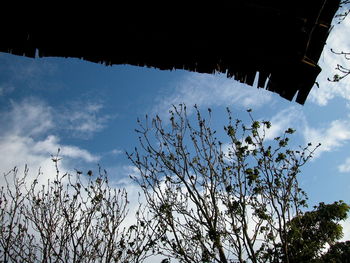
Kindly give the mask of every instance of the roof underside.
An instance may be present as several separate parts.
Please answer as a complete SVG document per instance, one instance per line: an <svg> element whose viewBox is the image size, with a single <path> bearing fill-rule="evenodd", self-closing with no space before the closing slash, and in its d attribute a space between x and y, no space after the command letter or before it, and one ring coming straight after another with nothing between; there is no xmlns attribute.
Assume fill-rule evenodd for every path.
<svg viewBox="0 0 350 263"><path fill-rule="evenodd" d="M339 0L297 0L293 1L267 0L263 1L255 0L235 1L226 5L214 6L212 2L193 8L182 6L172 6L168 4L153 6L146 5L137 7L137 12L133 6L114 9L110 14L107 7L93 7L100 16L92 18L90 14L82 15L76 22L71 15L57 17L47 13L42 21L32 22L28 16L28 24L13 25L2 32L0 38L3 46L23 46L19 48L7 47L0 47L0 51L31 57L74 57L106 65L123 64L152 67L164 70L181 69L203 73L221 72L251 86L258 71L259 75L257 86L277 93L291 101L295 96L298 103L304 103L321 69L317 64L328 35L332 19L339 5ZM47 45L51 48L42 48Z"/></svg>

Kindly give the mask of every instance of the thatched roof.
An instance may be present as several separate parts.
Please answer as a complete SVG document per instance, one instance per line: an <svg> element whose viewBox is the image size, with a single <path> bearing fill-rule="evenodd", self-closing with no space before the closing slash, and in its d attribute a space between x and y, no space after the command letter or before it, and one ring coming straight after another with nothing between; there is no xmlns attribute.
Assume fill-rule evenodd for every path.
<svg viewBox="0 0 350 263"><path fill-rule="evenodd" d="M328 35L331 21L339 5L340 0L296 0L292 1L270 0L238 0L214 7L212 2L205 2L196 8L180 5L170 7L170 3L155 6L143 5L116 8L112 11L106 7L96 6L97 17L81 14L75 22L73 16L61 13L59 17L46 14L45 19L34 23L13 24L0 34L2 45L22 47L0 47L0 51L31 57L75 57L107 65L124 64L153 67L164 70L183 69L204 73L222 72L242 82L252 85L256 74L260 72L257 86L277 93L291 101L295 96L298 103L304 103L321 69L317 64ZM42 46L52 46L47 49Z"/></svg>

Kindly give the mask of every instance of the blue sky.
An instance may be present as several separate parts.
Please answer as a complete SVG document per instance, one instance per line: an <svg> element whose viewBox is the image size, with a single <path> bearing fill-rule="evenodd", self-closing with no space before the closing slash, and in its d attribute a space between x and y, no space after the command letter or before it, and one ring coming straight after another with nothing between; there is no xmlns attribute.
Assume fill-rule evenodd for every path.
<svg viewBox="0 0 350 263"><path fill-rule="evenodd" d="M302 186L308 193L311 205L322 201L331 202L341 199L350 204L350 77L339 83L329 83L326 78L332 77L337 63L346 63L329 51L331 47L336 50L350 50L350 21L348 17L342 24L336 26L332 32L319 62L323 70L318 79L321 88L314 87L304 106L285 100L277 95L267 91L243 85L222 75L199 74L180 70L167 71L123 65L109 67L76 59L52 58L40 58L32 59L0 53L0 169L2 174L17 166L22 169L27 163L32 174L36 174L40 166L43 173L41 180L45 180L54 174L54 168L50 158L60 147L62 156L61 170L66 171L96 169L98 164L105 168L114 180L128 186L128 174L136 172L124 154L124 150L131 151L137 144L137 136L134 131L137 117L142 118L147 114L152 116L158 114L165 119L171 104L185 103L189 107L196 104L203 110L209 107L213 110L213 126L220 131L227 120L224 113L227 106L231 108L235 117L242 119L247 119L246 109L253 108L255 119L263 119L272 121L271 138L290 126L298 131L293 138L294 145L305 145L310 142L323 144L312 161L303 170L300 178ZM350 220L344 223L346 239L350 239Z"/></svg>

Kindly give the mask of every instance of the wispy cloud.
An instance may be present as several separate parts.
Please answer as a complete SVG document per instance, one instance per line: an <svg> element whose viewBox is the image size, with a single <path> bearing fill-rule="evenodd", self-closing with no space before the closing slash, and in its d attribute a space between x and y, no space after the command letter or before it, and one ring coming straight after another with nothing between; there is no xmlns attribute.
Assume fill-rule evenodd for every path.
<svg viewBox="0 0 350 263"><path fill-rule="evenodd" d="M307 124L307 121L300 106L291 106L279 112L271 118L270 123L271 121L271 128L266 131L266 137L265 135L266 140L273 140L275 137L280 136L289 128L291 128L295 129L300 132L303 132L304 129Z"/></svg>
<svg viewBox="0 0 350 263"><path fill-rule="evenodd" d="M110 154L115 156L118 155L122 154L123 152L123 151L118 149L114 149L110 151Z"/></svg>
<svg viewBox="0 0 350 263"><path fill-rule="evenodd" d="M172 94L163 94L156 99L156 105L153 111L159 114L162 114L170 109L172 105L176 105L184 102L189 107L197 104L202 107L223 106L228 106L233 105L247 109L249 107L256 109L270 102L272 98L270 92L262 89L257 89L240 83L232 79L228 79L225 75L221 74L213 75L209 74L187 73L183 79L177 83L177 85Z"/></svg>
<svg viewBox="0 0 350 263"><path fill-rule="evenodd" d="M51 63L48 59L37 58L35 59L19 56L8 54L4 54L0 58L2 64L5 65L4 69L8 72L11 80L20 80L28 82L32 81L36 82L44 76L48 76L53 74L58 71L57 65L55 63Z"/></svg>
<svg viewBox="0 0 350 263"><path fill-rule="evenodd" d="M48 90L48 86L51 89L55 88L56 89L62 87L59 81L52 82L49 78L58 72L57 64L53 63L48 59L42 59L38 58L34 59L30 58L3 53L0 57L1 72L2 76L2 80L0 84L0 88L3 92L3 94L11 94L14 90L20 91L24 91L18 87L26 86L26 90L38 91L36 90Z"/></svg>
<svg viewBox="0 0 350 263"><path fill-rule="evenodd" d="M63 110L57 112L58 120L61 124L60 126L65 129L72 133L73 136L83 138L87 138L91 137L94 133L98 132L105 128L107 121L113 117L109 115L104 115L99 112L103 109L103 104L96 102L86 102L78 101L65 106Z"/></svg>

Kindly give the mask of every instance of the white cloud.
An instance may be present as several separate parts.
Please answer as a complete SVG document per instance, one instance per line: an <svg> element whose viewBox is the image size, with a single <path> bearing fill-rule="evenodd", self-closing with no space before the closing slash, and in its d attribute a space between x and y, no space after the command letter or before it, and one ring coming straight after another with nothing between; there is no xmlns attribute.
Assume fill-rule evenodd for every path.
<svg viewBox="0 0 350 263"><path fill-rule="evenodd" d="M323 152L329 152L337 149L344 145L344 143L350 140L350 120L335 120L330 123L329 127L325 128L320 128L316 129L307 126L304 132L305 141L310 142L316 145L320 142L322 144L316 154L320 154Z"/></svg>
<svg viewBox="0 0 350 263"><path fill-rule="evenodd" d="M137 167L132 165L118 165L116 166L107 167L106 171L107 170L109 177L114 178L118 178L117 180L113 182L115 186L126 187L131 184L133 186L133 182L130 176L135 177L139 177L140 173Z"/></svg>
<svg viewBox="0 0 350 263"><path fill-rule="evenodd" d="M189 108L196 104L202 107L219 106L226 106L233 105L245 108L253 108L255 109L271 101L271 93L265 90L254 88L250 86L242 84L221 74L212 75L211 74L187 73L185 78L178 83L173 94L163 94L157 98L158 103L154 110L156 113L161 114L166 113L170 109L171 105L177 105L184 102Z"/></svg>
<svg viewBox="0 0 350 263"><path fill-rule="evenodd" d="M350 172L350 157L346 159L344 163L338 166L338 170L341 172L345 173L346 172Z"/></svg>
<svg viewBox="0 0 350 263"><path fill-rule="evenodd" d="M19 103L12 101L11 104L11 108L9 112L3 113L0 120L3 124L3 128L0 132L0 134L4 134L5 132L9 132L12 134L26 136L36 136L41 135L45 132L49 131L54 126L53 122L52 111L51 107L47 106L41 101L37 99L33 98L28 98Z"/></svg>
<svg viewBox="0 0 350 263"><path fill-rule="evenodd" d="M78 158L83 160L87 162L97 162L99 159L99 157L93 155L87 151L79 148L75 146L62 145L59 143L59 139L57 136L49 135L45 140L36 142L36 144L32 146L33 151L38 153L42 152L55 153L55 150L56 152L59 147L60 149L60 155L64 157L74 158Z"/></svg>
<svg viewBox="0 0 350 263"><path fill-rule="evenodd" d="M0 172L5 173L12 169L16 166L22 170L26 163L35 176L40 168L45 179L55 175L56 171L53 163L51 159L51 154L55 155L60 147L60 155L62 158L61 167L63 171L68 171L70 162L74 160L82 162L97 162L99 157L85 150L75 146L61 144L58 136L53 134L52 131L56 130L57 123L55 123L52 108L41 101L37 99L26 99L21 102L12 102L10 110L1 117L0 122L2 129L0 132Z"/></svg>
<svg viewBox="0 0 350 263"><path fill-rule="evenodd" d="M297 106L292 106L278 113L270 119L272 127L266 132L266 140L271 140L277 136L281 136L286 129L291 128L296 129L297 134L301 134L304 140L301 145L311 143L314 147L321 143L321 145L315 152L314 159L320 157L323 153L338 150L350 141L350 115L348 119L342 119L334 120L329 123L316 127L312 127L308 121L301 108ZM337 167L340 172L350 172L350 156L342 164Z"/></svg>
<svg viewBox="0 0 350 263"><path fill-rule="evenodd" d="M329 36L327 41L327 45L325 46L319 62L322 69L322 71L318 77L317 80L321 87L319 88L314 87L311 92L308 99L309 100L321 106L327 105L329 101L336 97L340 97L350 101L350 81L349 77L346 78L339 82L330 82L326 79L328 78L332 79L334 74L341 74L335 70L337 64L339 64L349 68L350 67L350 63L344 59L344 57L335 54L331 52L331 48L335 51L339 52L343 51L348 53L350 50L350 41L348 41L348 37L350 32L350 18L349 16L340 24L335 25Z"/></svg>
<svg viewBox="0 0 350 263"><path fill-rule="evenodd" d="M314 156L315 158L319 157L322 153L334 151L344 146L348 142L350 141L350 119L344 119L334 120L329 123L316 127L312 127L308 121L303 111L302 107L296 106L292 106L279 112L270 119L271 127L266 133L265 140L271 140L278 136L281 136L286 129L291 128L295 129L297 134L302 135L304 140L302 143L306 144L311 143L315 146L321 143L321 145L316 151ZM350 171L350 157L345 163L338 167L342 171Z"/></svg>
<svg viewBox="0 0 350 263"><path fill-rule="evenodd" d="M30 136L39 136L53 130L52 129L69 131L70 135L82 138L90 137L95 133L100 131L105 128L106 122L113 117L108 115L103 115L99 112L103 109L103 103L84 103L81 101L69 104L64 107L55 109L38 99L33 97L29 97L19 102L17 101L11 101L10 106L10 110L7 112L3 112L0 116L0 122L8 128L0 130L0 135L7 131L11 131L11 134Z"/></svg>

